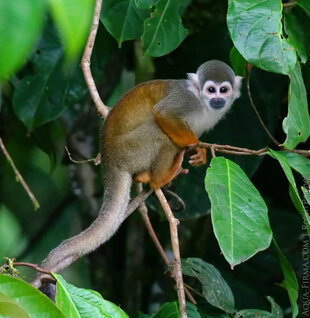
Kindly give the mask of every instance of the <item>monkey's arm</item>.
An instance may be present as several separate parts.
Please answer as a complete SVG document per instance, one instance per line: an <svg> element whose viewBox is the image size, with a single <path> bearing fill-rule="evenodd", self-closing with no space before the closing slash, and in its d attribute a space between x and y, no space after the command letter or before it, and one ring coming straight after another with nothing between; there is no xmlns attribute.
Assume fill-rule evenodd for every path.
<svg viewBox="0 0 310 318"><path fill-rule="evenodd" d="M191 115L191 111L195 111L185 104L190 102L190 99L186 98L187 97L185 94L183 101L181 96L176 97L177 94L171 94L163 100L154 106L153 110L153 114L157 123L162 130L168 135L172 142L181 148L185 148L187 146L192 144L196 144L198 141L197 135L194 132L194 127L190 127L189 120Z"/></svg>

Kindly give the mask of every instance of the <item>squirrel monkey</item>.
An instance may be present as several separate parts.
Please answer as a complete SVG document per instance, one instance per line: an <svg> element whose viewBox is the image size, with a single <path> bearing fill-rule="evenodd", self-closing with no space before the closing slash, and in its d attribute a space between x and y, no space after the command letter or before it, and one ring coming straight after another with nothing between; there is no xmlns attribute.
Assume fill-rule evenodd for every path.
<svg viewBox="0 0 310 318"><path fill-rule="evenodd" d="M226 64L217 60L211 60L201 65L195 73L189 73L187 80L155 80L141 84L130 90L121 97L107 117L102 127L100 144L101 162L103 174L104 194L103 203L97 218L88 228L79 234L62 242L59 246L52 250L42 264L43 268L52 272L57 272L68 266L78 258L92 251L108 240L120 226L124 219L127 206L129 202L132 180L149 183L151 188L156 189L171 181L175 176L183 171L181 165L186 147L197 143L202 133L214 127L230 108L232 104L240 95L241 82L242 78L235 75L232 69ZM198 165L206 161L206 150L197 148L197 154L191 157L190 164ZM35 287L40 287L43 274L32 283Z"/></svg>

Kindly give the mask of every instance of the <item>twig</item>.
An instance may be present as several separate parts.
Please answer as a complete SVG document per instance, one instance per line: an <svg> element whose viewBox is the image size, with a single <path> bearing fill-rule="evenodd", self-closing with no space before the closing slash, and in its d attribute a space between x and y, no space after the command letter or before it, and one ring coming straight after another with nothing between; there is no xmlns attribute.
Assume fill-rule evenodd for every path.
<svg viewBox="0 0 310 318"><path fill-rule="evenodd" d="M7 159L13 170L16 176L17 182L21 181L20 182L27 193L34 206L35 211L36 210L40 207L39 203L32 192L30 188L27 184L22 176L16 167L13 160L9 154L1 138L0 139L0 146L4 155Z"/></svg>
<svg viewBox="0 0 310 318"><path fill-rule="evenodd" d="M171 239L172 249L174 260L174 265L173 263L174 271L174 277L176 281L180 312L180 318L187 318L186 305L184 289L183 279L182 275L181 264L179 244L177 228L179 221L174 217L169 205L161 189L160 188L155 190L155 193L160 202L168 220L170 228L170 233Z"/></svg>
<svg viewBox="0 0 310 318"><path fill-rule="evenodd" d="M280 147L280 143L274 138L264 123L253 101L250 89L250 82L251 68L250 70L247 79L247 89L248 95L250 102L251 105L261 125L270 139L276 146Z"/></svg>
<svg viewBox="0 0 310 318"><path fill-rule="evenodd" d="M132 200L131 201L128 206L126 212L124 219L125 219L139 207L149 196L153 191L152 189L145 189L140 193Z"/></svg>
<svg viewBox="0 0 310 318"><path fill-rule="evenodd" d="M198 147L204 148L208 148L212 149L213 148L215 152L226 153L224 154L243 155L254 155L258 156L265 155L268 153L268 148L266 147L256 150L245 148L227 145L214 144L210 143L200 142L196 145L194 145L190 147L190 149ZM280 151L292 152L297 153L303 156L308 157L310 156L310 150L293 149L293 150L284 149Z"/></svg>
<svg viewBox="0 0 310 318"><path fill-rule="evenodd" d="M216 157L215 152L215 148L216 150L215 146L212 146L210 147L212 158L215 158Z"/></svg>
<svg viewBox="0 0 310 318"><path fill-rule="evenodd" d="M297 1L298 0L293 0L293 1L286 3L281 4L283 5L283 8L291 7L295 5Z"/></svg>
<svg viewBox="0 0 310 318"><path fill-rule="evenodd" d="M95 165L99 165L101 161L101 155L99 152L98 155L94 158L92 158L84 160L79 160L79 161L72 158L71 154L68 149L66 145L65 148L65 149L69 158L71 162L79 164L90 162L94 162Z"/></svg>
<svg viewBox="0 0 310 318"><path fill-rule="evenodd" d="M156 247L164 262L167 267L171 264L155 232L149 217L148 214L148 209L144 201L138 208L138 210L142 217L148 232ZM189 290L185 287L185 292L188 297L188 298L193 304L197 303L193 296L191 294ZM142 191L142 184L138 182L137 186L137 190L141 193Z"/></svg>
<svg viewBox="0 0 310 318"><path fill-rule="evenodd" d="M101 9L102 4L102 0L96 0L91 28L85 48L81 62L81 66L83 71L84 77L88 87L89 91L96 106L98 114L102 118L106 118L107 114L108 116L109 109L102 101L100 97L93 78L90 67L91 62L90 61L93 48L99 24L99 20Z"/></svg>
<svg viewBox="0 0 310 318"><path fill-rule="evenodd" d="M45 270L37 265L37 264L30 263L24 262L15 262L13 258L11 262L10 259L7 259L7 261L4 265L0 266L0 272L7 269L8 268L14 266L12 267L20 266L24 266L29 267L39 272L52 276L50 271Z"/></svg>
<svg viewBox="0 0 310 318"><path fill-rule="evenodd" d="M181 208L176 210L181 211L184 211L186 207L186 205L182 198L178 195L172 191L168 189L163 189L165 195L167 195L171 197L177 201L181 206ZM174 209L175 212L176 209Z"/></svg>

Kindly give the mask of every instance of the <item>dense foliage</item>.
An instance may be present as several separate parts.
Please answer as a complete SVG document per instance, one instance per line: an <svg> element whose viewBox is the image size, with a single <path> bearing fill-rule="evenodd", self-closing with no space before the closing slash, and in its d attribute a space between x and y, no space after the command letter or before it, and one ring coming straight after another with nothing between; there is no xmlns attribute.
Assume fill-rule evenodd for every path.
<svg viewBox="0 0 310 318"><path fill-rule="evenodd" d="M214 130L200 139L210 142L254 149L270 146L262 156L237 156L216 154L208 166L190 170L189 175L177 177L170 189L184 199L185 207L166 191L170 204L181 221L179 228L184 279L193 291L197 304L187 303L188 316L192 318L266 317L271 318L309 316L309 298L309 237L310 231L309 204L310 162L308 158L290 150L309 148L306 142L310 134L310 121L307 98L310 88L310 6L308 0L282 4L280 0L231 0L225 1L205 0L104 0L91 63L92 72L101 97L111 108L123 93L139 82L154 78L184 78L186 72L194 72L201 63L212 58L221 59L231 64L237 74L245 77L242 97L235 104L232 110ZM98 152L98 131L101 124L88 92L79 64L93 14L94 1L84 0L0 0L0 136L15 164L40 202L40 209L36 212L5 157L0 156L0 257L15 257L19 261L37 263L62 240L88 226L99 210L102 192L100 170L90 163L76 164L69 160L65 150L65 145L77 160L95 157ZM55 303L21 279L30 281L36 273L21 267L20 279L6 274L0 275L0 317L51 317L120 317L159 318L179 316L173 282L165 273L166 269L150 239L138 214L133 214L107 244L64 271L63 276L74 285L68 283L59 275L55 275L57 290ZM158 202L151 196L147 201L153 224L167 254L171 254L168 227ZM281 149L271 143L250 105L246 84L248 79L249 89L262 119L272 135L284 145ZM18 274L10 266L9 273Z"/></svg>

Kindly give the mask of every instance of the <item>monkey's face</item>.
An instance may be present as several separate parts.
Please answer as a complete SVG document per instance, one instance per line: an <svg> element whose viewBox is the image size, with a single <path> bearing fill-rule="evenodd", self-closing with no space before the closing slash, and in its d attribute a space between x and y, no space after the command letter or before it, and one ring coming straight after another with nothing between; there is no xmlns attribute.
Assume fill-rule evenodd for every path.
<svg viewBox="0 0 310 318"><path fill-rule="evenodd" d="M220 83L209 80L204 83L201 92L201 97L204 104L212 111L218 111L223 112L228 110L232 103L234 99L234 92L231 83L227 81Z"/></svg>

